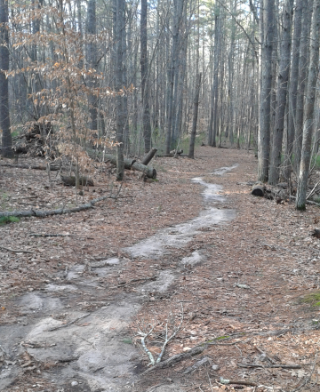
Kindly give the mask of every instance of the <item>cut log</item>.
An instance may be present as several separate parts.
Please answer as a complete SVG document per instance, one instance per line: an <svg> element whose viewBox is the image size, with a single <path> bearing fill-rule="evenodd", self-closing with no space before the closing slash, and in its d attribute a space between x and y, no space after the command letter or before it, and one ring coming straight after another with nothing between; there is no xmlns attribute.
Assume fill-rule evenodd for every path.
<svg viewBox="0 0 320 392"><path fill-rule="evenodd" d="M142 164L147 165L148 165L148 163L152 160L155 155L157 151L157 150L158 149L154 148L150 150L146 155L141 162Z"/></svg>
<svg viewBox="0 0 320 392"><path fill-rule="evenodd" d="M155 179L157 175L157 173L155 169L151 167L147 166L132 159L124 158L125 169L135 169L135 170L143 172L146 177ZM116 165L116 157L111 154L105 154L105 157L111 162L115 165Z"/></svg>
<svg viewBox="0 0 320 392"><path fill-rule="evenodd" d="M251 194L255 196L264 197L265 195L265 189L266 189L264 185L258 184L256 186L255 184L252 188Z"/></svg>
<svg viewBox="0 0 320 392"><path fill-rule="evenodd" d="M135 162L137 161L134 159L125 158L124 160L124 164L125 168L126 169L130 170ZM116 165L116 159L115 155L109 154L105 154L105 158L113 164Z"/></svg>
<svg viewBox="0 0 320 392"><path fill-rule="evenodd" d="M67 186L75 186L76 184L76 180L75 176L64 176L60 175L61 179L62 180L64 185ZM94 186L94 184L93 180L84 176L80 176L79 181L79 185L84 186Z"/></svg>

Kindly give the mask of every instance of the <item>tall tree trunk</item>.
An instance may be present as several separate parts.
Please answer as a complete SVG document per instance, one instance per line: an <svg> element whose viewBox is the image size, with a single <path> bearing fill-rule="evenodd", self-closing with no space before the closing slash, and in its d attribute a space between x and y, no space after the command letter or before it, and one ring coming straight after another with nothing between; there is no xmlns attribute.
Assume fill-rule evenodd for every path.
<svg viewBox="0 0 320 392"><path fill-rule="evenodd" d="M86 54L87 68L92 69L92 77L88 81L88 85L93 91L89 91L88 98L90 120L89 124L89 128L94 131L98 129L98 110L97 112L98 104L98 100L97 95L95 91L96 85L96 80L95 73L97 65L97 55L96 32L96 0L88 0L87 21L87 49Z"/></svg>
<svg viewBox="0 0 320 392"><path fill-rule="evenodd" d="M125 0L113 0L113 53L114 87L116 94L115 100L116 102L115 114L116 118L116 140L118 144L116 148L117 176L117 181L122 181L124 176L124 148L123 144L125 123L127 119L123 110L123 99L121 91L123 84L124 61L123 56L123 34L125 34L124 14L125 10Z"/></svg>
<svg viewBox="0 0 320 392"><path fill-rule="evenodd" d="M306 5L303 11L303 23L300 47L299 69L298 90L297 94L296 111L295 143L295 166L298 173L300 164L301 154L304 123L304 111L305 89L306 85L308 68L309 58L309 45L310 43L308 39L310 35L310 30L312 15L312 0L305 0Z"/></svg>
<svg viewBox="0 0 320 392"><path fill-rule="evenodd" d="M303 8L307 6L305 0L297 0L295 10L294 24L292 54L290 77L289 94L288 101L289 113L287 131L286 159L286 163L284 173L285 178L289 180L292 168L292 157L294 140L296 119L296 112L297 92L299 72L299 56L301 36L302 22L302 14Z"/></svg>
<svg viewBox="0 0 320 392"><path fill-rule="evenodd" d="M140 62L141 66L141 86L143 113L142 112L143 122L144 151L146 154L152 149L151 130L150 112L149 103L149 87L148 63L147 40L147 10L148 4L147 0L141 0L141 19L140 24L141 54L141 58Z"/></svg>
<svg viewBox="0 0 320 392"><path fill-rule="evenodd" d="M293 0L286 0L283 11L283 29L281 37L280 60L280 66L277 87L277 103L275 125L273 136L273 145L270 164L269 177L269 183L275 185L279 179L281 160L282 147L285 115L286 106L287 90L289 74L291 47L291 26L293 6Z"/></svg>
<svg viewBox="0 0 320 392"><path fill-rule="evenodd" d="M184 4L184 0L174 0L174 14L173 31L172 46L170 60L168 70L167 97L167 124L166 147L166 153L168 154L170 151L172 143L172 139L175 122L174 93L174 87L175 79L177 76L177 70L179 50L179 46L180 30L183 14Z"/></svg>
<svg viewBox="0 0 320 392"><path fill-rule="evenodd" d="M208 144L213 147L216 147L216 142L217 120L218 112L217 114L218 106L218 99L219 77L219 71L220 51L222 36L222 19L220 7L216 5L215 26L214 53L214 60L213 83L211 93L211 108L209 124L208 133Z"/></svg>
<svg viewBox="0 0 320 392"><path fill-rule="evenodd" d="M198 113L199 100L199 96L201 84L201 79L202 75L203 74L199 73L197 78L197 82L195 91L194 102L193 122L190 140L189 153L188 157L194 159L194 154L195 142L197 125Z"/></svg>
<svg viewBox="0 0 320 392"><path fill-rule="evenodd" d="M299 210L305 210L307 186L311 156L311 149L312 133L315 117L315 110L316 85L319 72L319 56L320 34L320 0L314 0L313 11L312 32L311 43L310 62L306 95L305 100L305 114L304 116L305 120L304 124L301 159L299 171L296 204L296 208Z"/></svg>
<svg viewBox="0 0 320 392"><path fill-rule="evenodd" d="M13 157L12 144L12 139L10 127L9 99L8 82L5 72L9 70L9 41L8 18L8 0L0 0L0 126L2 130L2 157Z"/></svg>
<svg viewBox="0 0 320 392"><path fill-rule="evenodd" d="M265 24L263 55L261 76L262 80L260 103L260 124L258 140L258 146L259 150L258 157L258 179L265 183L268 179L269 157L270 153L270 146L271 98L272 76L272 57L274 29L274 22L273 18L274 12L274 0L265 0L266 7L264 24Z"/></svg>

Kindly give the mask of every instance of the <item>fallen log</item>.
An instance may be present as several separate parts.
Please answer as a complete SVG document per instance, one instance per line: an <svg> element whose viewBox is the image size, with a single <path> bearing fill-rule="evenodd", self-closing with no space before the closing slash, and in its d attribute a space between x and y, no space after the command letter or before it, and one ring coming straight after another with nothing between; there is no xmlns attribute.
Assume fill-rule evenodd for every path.
<svg viewBox="0 0 320 392"><path fill-rule="evenodd" d="M252 188L251 194L255 196L264 197L265 195L265 186L260 184L256 184L258 185L254 185Z"/></svg>
<svg viewBox="0 0 320 392"><path fill-rule="evenodd" d="M148 165L148 163L152 160L155 155L157 151L157 150L158 149L154 148L150 150L146 155L141 162L142 164L147 165Z"/></svg>
<svg viewBox="0 0 320 392"><path fill-rule="evenodd" d="M76 184L76 180L75 176L62 176L62 175L60 176L62 181L65 186L75 186ZM80 176L79 179L79 185L84 186L94 186L94 184L93 180L84 176Z"/></svg>
<svg viewBox="0 0 320 392"><path fill-rule="evenodd" d="M100 197L89 202L81 205L77 207L69 208L63 208L52 210L35 210L33 209L22 211L17 210L8 212L0 212L0 217L7 217L11 216L20 217L45 217L55 215L67 214L69 213L78 212L89 209L94 207L97 202L105 200L109 198L113 199L117 199L120 189L116 196L109 195Z"/></svg>
<svg viewBox="0 0 320 392"><path fill-rule="evenodd" d="M135 169L135 170L143 172L146 177L155 179L157 175L157 173L155 169L138 162L135 161L137 160L125 158L124 161L125 169ZM116 165L116 158L114 155L110 154L105 154L105 156L109 161L115 165Z"/></svg>

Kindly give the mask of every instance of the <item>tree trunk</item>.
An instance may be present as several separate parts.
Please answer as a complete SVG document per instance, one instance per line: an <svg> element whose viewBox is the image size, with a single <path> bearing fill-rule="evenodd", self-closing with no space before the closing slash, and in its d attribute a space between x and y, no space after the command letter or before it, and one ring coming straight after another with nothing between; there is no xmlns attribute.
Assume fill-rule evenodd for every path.
<svg viewBox="0 0 320 392"><path fill-rule="evenodd" d="M12 139L10 127L9 98L8 84L8 80L6 77L5 72L9 70L9 50L8 11L8 0L0 0L0 127L2 131L2 157L13 157L12 144Z"/></svg>
<svg viewBox="0 0 320 392"><path fill-rule="evenodd" d="M315 88L319 72L319 55L320 33L320 0L314 0L313 11L312 32L311 43L310 62L306 95L305 100L306 100L305 109L305 119L303 135L301 159L299 171L296 204L296 209L301 210L305 210L307 186L311 156L311 149L312 133L315 116L315 104L316 90Z"/></svg>
<svg viewBox="0 0 320 392"><path fill-rule="evenodd" d="M149 87L148 63L147 40L147 8L148 4L147 0L141 0L141 19L140 24L141 54L141 58L140 62L141 66L141 86L143 113L142 115L143 119L143 126L144 148L145 153L148 153L151 149L152 145L151 134L151 123L150 119L149 96Z"/></svg>
<svg viewBox="0 0 320 392"><path fill-rule="evenodd" d="M269 158L270 150L270 146L271 100L272 74L272 61L273 39L273 27L274 22L273 18L274 14L274 0L265 0L266 7L265 14L265 21L264 19L265 26L263 54L263 58L261 75L262 81L260 103L260 126L258 140L258 146L259 150L258 157L258 179L265 183L268 179Z"/></svg>
<svg viewBox="0 0 320 392"><path fill-rule="evenodd" d="M269 182L272 186L278 183L280 171L282 147L284 127L285 113L286 106L287 90L289 74L291 47L291 26L293 6L293 0L286 0L283 11L283 31L281 36L280 65L277 87L277 100L276 117L273 138L273 144L269 174Z"/></svg>
<svg viewBox="0 0 320 392"><path fill-rule="evenodd" d="M96 80L95 73L97 65L97 55L96 32L96 0L88 0L87 19L87 41L88 39L86 55L87 68L92 70L92 75L88 81L88 86L94 91L89 91L88 97L89 113L90 117L89 128L95 131L98 129L98 113L97 109L98 105L98 99L96 94L94 90L96 86Z"/></svg>
<svg viewBox="0 0 320 392"><path fill-rule="evenodd" d="M123 78L124 67L123 50L123 34L125 34L124 14L125 10L125 0L113 0L113 55L114 77L114 86L116 94L115 100L116 102L115 114L116 118L116 140L118 144L116 148L117 174L117 180L122 182L124 175L124 149L123 144L125 123L126 121L125 114L123 110L123 98L121 93Z"/></svg>
<svg viewBox="0 0 320 392"><path fill-rule="evenodd" d="M292 55L290 76L289 95L288 99L289 113L287 132L286 160L286 164L284 174L285 178L289 180L291 172L292 166L292 157L294 140L296 119L296 111L297 93L299 70L299 56L301 36L302 22L302 12L304 7L306 7L306 3L305 0L297 0L295 10Z"/></svg>
<svg viewBox="0 0 320 392"><path fill-rule="evenodd" d="M196 87L195 92L194 103L193 122L191 134L190 139L189 153L188 157L194 159L194 153L195 143L197 124L198 114L199 98L201 83L202 72L198 74L198 75Z"/></svg>
<svg viewBox="0 0 320 392"><path fill-rule="evenodd" d="M312 0L305 0L306 5L303 11L303 23L300 47L299 69L298 92L297 94L296 111L295 144L295 167L298 173L300 164L304 123L304 111L305 89L307 78L308 67L309 59L309 46L310 42L308 38L310 35L310 30L312 14Z"/></svg>

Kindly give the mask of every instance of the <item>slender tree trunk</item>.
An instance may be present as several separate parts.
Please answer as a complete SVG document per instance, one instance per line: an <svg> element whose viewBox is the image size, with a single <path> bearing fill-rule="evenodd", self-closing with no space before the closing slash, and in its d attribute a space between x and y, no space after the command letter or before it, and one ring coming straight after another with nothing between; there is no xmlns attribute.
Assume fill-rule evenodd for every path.
<svg viewBox="0 0 320 392"><path fill-rule="evenodd" d="M297 89L298 85L299 69L299 53L301 37L302 19L302 12L303 8L307 6L305 0L297 0L296 2L294 23L293 40L291 66L290 76L289 95L288 99L289 113L287 131L286 159L286 164L284 172L284 175L287 180L289 180L291 174L292 166L292 158L294 138L295 133L296 115Z"/></svg>
<svg viewBox="0 0 320 392"><path fill-rule="evenodd" d="M220 9L218 5L216 9L215 24L215 28L214 51L214 70L212 90L211 108L209 124L208 133L208 144L213 147L216 147L216 143L217 119L218 99L219 77L219 69L220 51L222 36L222 18L220 14Z"/></svg>
<svg viewBox="0 0 320 392"><path fill-rule="evenodd" d="M301 40L300 47L299 70L298 90L297 94L296 111L295 143L295 166L298 173L300 164L301 154L304 123L304 110L305 90L307 78L308 65L309 61L309 45L310 43L308 37L310 37L310 30L312 15L312 0L305 0L306 5L303 11L303 19Z"/></svg>
<svg viewBox="0 0 320 392"><path fill-rule="evenodd" d="M296 204L296 209L301 210L305 210L307 191L307 186L311 156L311 149L312 133L315 117L315 110L316 85L319 72L319 55L320 33L320 0L314 0L313 13L312 30L311 45L310 62L306 95L305 100L306 100L305 109L305 120L303 132L302 151L299 171Z"/></svg>
<svg viewBox="0 0 320 392"><path fill-rule="evenodd" d="M273 145L271 157L269 176L269 184L275 185L279 179L281 160L282 147L285 117L286 104L290 62L291 46L291 26L293 6L293 0L286 0L283 11L283 31L281 36L280 65L277 87L277 100L276 117L273 138Z"/></svg>
<svg viewBox="0 0 320 392"><path fill-rule="evenodd" d="M125 31L124 19L123 15L125 6L125 0L113 0L113 56L114 78L114 86L116 94L117 94L115 98L116 104L115 112L116 118L116 140L118 144L116 148L117 176L117 181L122 181L124 176L124 158L123 153L124 149L123 142L124 130L126 118L124 118L123 107L121 90L123 86L122 81L124 64L123 63L123 35Z"/></svg>
<svg viewBox="0 0 320 392"><path fill-rule="evenodd" d="M88 86L93 90L96 88L96 78L94 74L96 70L97 64L97 55L96 32L96 0L88 0L87 21L87 39L88 41L86 54L87 68L91 68L93 75L88 81ZM98 100L97 95L95 91L90 91L88 95L89 113L90 117L89 128L94 131L98 129Z"/></svg>
<svg viewBox="0 0 320 392"><path fill-rule="evenodd" d="M148 4L147 0L141 0L141 20L140 24L141 54L141 58L140 62L141 66L141 91L142 95L143 115L143 126L144 148L144 152L147 153L152 149L151 130L150 112L149 103L149 87L148 63L147 40L147 10Z"/></svg>
<svg viewBox="0 0 320 392"><path fill-rule="evenodd" d="M12 144L12 139L10 127L9 99L8 82L5 72L9 70L9 42L8 19L8 0L0 0L0 127L2 131L2 157L13 157Z"/></svg>
<svg viewBox="0 0 320 392"><path fill-rule="evenodd" d="M179 49L179 43L180 29L183 13L184 4L184 0L174 0L174 16L173 37L172 42L171 57L168 72L167 95L167 106L168 110L167 115L167 124L166 147L166 151L167 155L170 151L172 142L173 131L175 123L174 121L175 117L174 98L174 87L175 79L177 76L177 68Z"/></svg>
<svg viewBox="0 0 320 392"><path fill-rule="evenodd" d="M196 87L195 91L194 102L193 122L190 140L189 153L188 157L194 159L194 152L196 135L197 125L198 116L199 96L200 92L201 82L202 73L199 73L198 75Z"/></svg>
<svg viewBox="0 0 320 392"><path fill-rule="evenodd" d="M262 80L260 104L260 125L258 141L259 154L258 155L258 179L265 183L268 179L269 158L270 150L270 140L271 108L271 98L272 76L272 58L273 44L274 4L274 0L265 0L266 7L264 24L265 23L264 43L263 52L263 58L261 76Z"/></svg>

